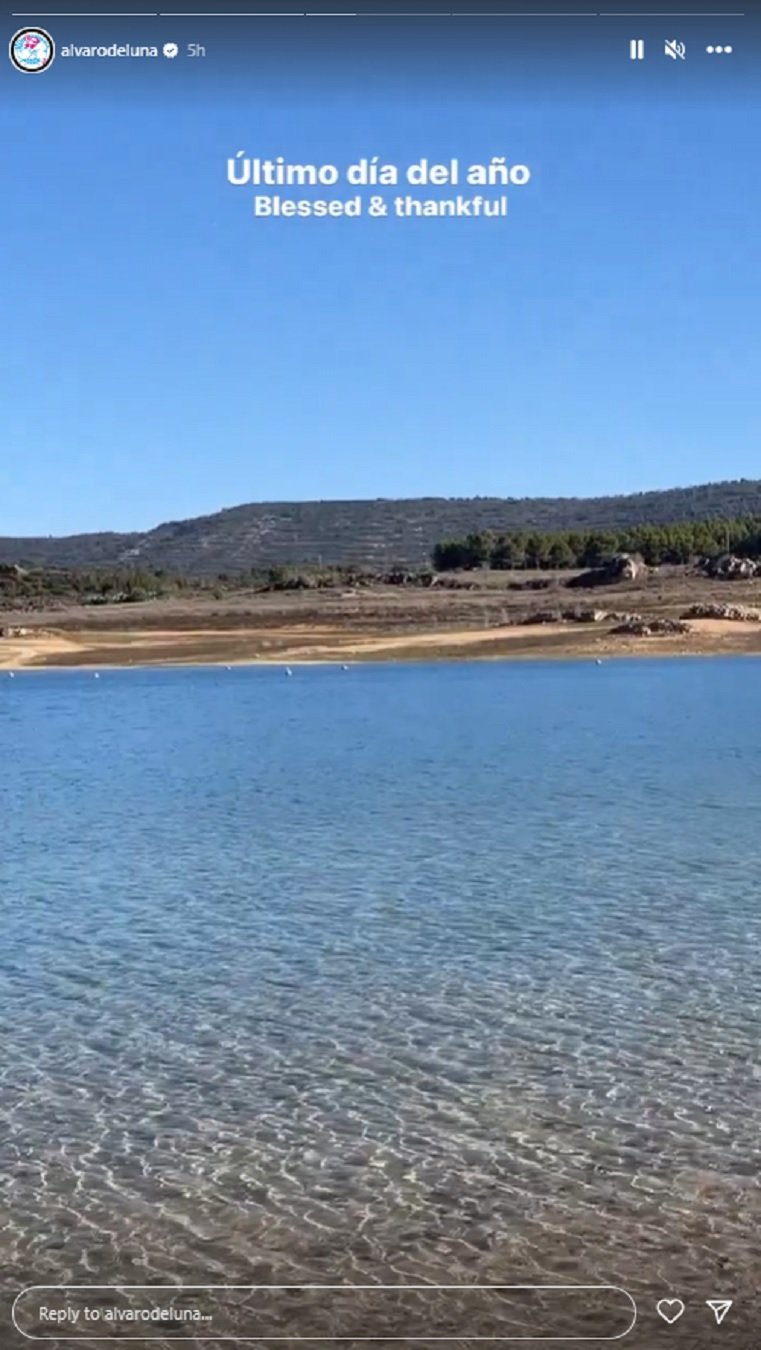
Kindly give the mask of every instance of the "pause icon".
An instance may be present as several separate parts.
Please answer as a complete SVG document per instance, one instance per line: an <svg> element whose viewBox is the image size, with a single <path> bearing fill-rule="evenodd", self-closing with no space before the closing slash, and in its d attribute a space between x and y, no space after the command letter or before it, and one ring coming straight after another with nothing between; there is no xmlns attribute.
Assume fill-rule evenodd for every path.
<svg viewBox="0 0 761 1350"><path fill-rule="evenodd" d="M643 60L645 55L645 44L643 39L632 39L630 42L629 54L631 60Z"/></svg>

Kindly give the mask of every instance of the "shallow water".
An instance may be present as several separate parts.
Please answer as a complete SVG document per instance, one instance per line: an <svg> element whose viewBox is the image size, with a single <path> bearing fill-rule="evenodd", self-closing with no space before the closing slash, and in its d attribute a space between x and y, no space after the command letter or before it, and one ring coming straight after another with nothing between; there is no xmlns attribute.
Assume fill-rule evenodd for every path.
<svg viewBox="0 0 761 1350"><path fill-rule="evenodd" d="M0 682L0 745L3 801L0 864L0 1256L8 1289L31 1283L399 1281L607 1282L664 1290L757 1284L754 1234L761 1216L759 1107L761 1095L761 668L756 661L645 661L300 668L288 681L278 669L29 673Z"/></svg>

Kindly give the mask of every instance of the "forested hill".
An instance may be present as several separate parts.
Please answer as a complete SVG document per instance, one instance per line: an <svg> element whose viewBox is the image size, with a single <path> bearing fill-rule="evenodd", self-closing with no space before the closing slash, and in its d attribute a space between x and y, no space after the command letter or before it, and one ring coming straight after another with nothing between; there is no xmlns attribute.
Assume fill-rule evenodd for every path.
<svg viewBox="0 0 761 1350"><path fill-rule="evenodd" d="M602 498L525 498L421 499L264 503L239 506L207 516L163 524L145 534L96 533L57 538L0 538L0 562L59 567L130 567L161 568L186 575L232 573L275 564L342 563L387 566L399 563L410 566L427 563L437 542L488 529L498 534L524 529L551 531L610 529L646 524L669 524L717 518L761 517L761 480L744 480Z"/></svg>

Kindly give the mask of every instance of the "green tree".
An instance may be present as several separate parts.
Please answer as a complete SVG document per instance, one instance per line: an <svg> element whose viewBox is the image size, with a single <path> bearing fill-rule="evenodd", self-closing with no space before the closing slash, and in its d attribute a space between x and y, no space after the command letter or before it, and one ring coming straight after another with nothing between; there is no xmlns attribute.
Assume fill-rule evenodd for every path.
<svg viewBox="0 0 761 1350"><path fill-rule="evenodd" d="M547 553L548 566L556 570L572 568L576 565L576 557L567 539L563 537L559 537L550 542Z"/></svg>
<svg viewBox="0 0 761 1350"><path fill-rule="evenodd" d="M440 572L459 569L465 566L467 554L465 543L461 540L448 540L435 545L432 555L432 563L435 570Z"/></svg>
<svg viewBox="0 0 761 1350"><path fill-rule="evenodd" d="M465 541L465 547L467 558L464 566L471 568L481 567L490 561L494 545L494 538L490 531L481 531L483 532L469 534Z"/></svg>
<svg viewBox="0 0 761 1350"><path fill-rule="evenodd" d="M583 566L593 568L605 564L618 550L618 536L611 532L594 532L587 535L583 556L581 561Z"/></svg>
<svg viewBox="0 0 761 1350"><path fill-rule="evenodd" d="M525 536L520 533L499 535L494 543L491 558L491 566L496 569L505 570L522 569L526 564L526 547Z"/></svg>

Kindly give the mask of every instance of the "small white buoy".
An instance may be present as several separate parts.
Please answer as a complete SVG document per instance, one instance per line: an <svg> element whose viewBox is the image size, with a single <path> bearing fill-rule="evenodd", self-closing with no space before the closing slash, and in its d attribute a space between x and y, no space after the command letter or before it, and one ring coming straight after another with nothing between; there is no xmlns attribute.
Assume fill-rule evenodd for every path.
<svg viewBox="0 0 761 1350"><path fill-rule="evenodd" d="M293 673L291 668L286 666L285 671L286 676L290 677Z"/></svg>
<svg viewBox="0 0 761 1350"><path fill-rule="evenodd" d="M100 676L98 672L94 672L93 678L97 680L98 678L99 680Z"/></svg>
<svg viewBox="0 0 761 1350"><path fill-rule="evenodd" d="M7 676L11 679L15 679L15 675L13 671L9 671Z"/></svg>
<svg viewBox="0 0 761 1350"><path fill-rule="evenodd" d="M232 667L229 665L228 664L225 668L228 672L232 670Z"/></svg>
<svg viewBox="0 0 761 1350"><path fill-rule="evenodd" d="M597 659L596 661L596 665L600 667L603 663L601 659Z"/></svg>
<svg viewBox="0 0 761 1350"><path fill-rule="evenodd" d="M349 666L345 664L342 667L343 672L344 671L348 671L349 670Z"/></svg>

